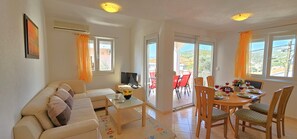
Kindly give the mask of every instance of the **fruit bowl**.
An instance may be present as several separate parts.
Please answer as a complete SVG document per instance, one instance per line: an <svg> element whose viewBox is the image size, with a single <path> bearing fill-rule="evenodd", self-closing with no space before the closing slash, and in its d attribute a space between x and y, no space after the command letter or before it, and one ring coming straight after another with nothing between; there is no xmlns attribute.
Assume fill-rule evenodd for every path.
<svg viewBox="0 0 297 139"><path fill-rule="evenodd" d="M126 100L130 99L132 95L132 90L125 90L124 89L123 94Z"/></svg>
<svg viewBox="0 0 297 139"><path fill-rule="evenodd" d="M125 99L128 100L130 99L132 95L124 95Z"/></svg>

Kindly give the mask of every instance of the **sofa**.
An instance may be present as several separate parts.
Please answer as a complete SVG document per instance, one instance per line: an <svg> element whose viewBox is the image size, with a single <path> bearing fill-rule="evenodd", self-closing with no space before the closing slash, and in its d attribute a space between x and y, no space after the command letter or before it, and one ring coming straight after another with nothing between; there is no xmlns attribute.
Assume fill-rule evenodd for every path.
<svg viewBox="0 0 297 139"><path fill-rule="evenodd" d="M65 81L57 81L49 84L28 102L21 112L22 118L18 121L13 130L15 139L84 139L82 138L91 139L101 139L101 135L98 128L99 126L97 117L94 109L104 107L105 105L105 95L116 93L111 89L101 89L87 90L84 82L80 80L67 80ZM74 93L73 100L73 104L69 121L66 125L58 126L59 127L54 126L47 113L48 103L51 96L54 95L57 89L61 83L65 83L69 85L72 89Z"/></svg>

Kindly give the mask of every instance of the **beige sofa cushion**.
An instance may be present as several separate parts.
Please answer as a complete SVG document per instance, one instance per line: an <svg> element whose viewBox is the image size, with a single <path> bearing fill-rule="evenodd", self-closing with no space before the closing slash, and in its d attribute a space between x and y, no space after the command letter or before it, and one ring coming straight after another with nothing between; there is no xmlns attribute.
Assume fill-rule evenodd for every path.
<svg viewBox="0 0 297 139"><path fill-rule="evenodd" d="M14 133L14 139L39 139L40 135L42 134L43 130L38 121L34 116L25 116L19 121L13 129Z"/></svg>
<svg viewBox="0 0 297 139"><path fill-rule="evenodd" d="M30 100L30 102L22 109L21 113L23 116L34 115L39 112L42 111L46 111L47 109L47 105L49 101L50 96L51 96L56 92L56 88L48 87L47 87L44 89L34 97Z"/></svg>
<svg viewBox="0 0 297 139"><path fill-rule="evenodd" d="M92 102L95 101L101 100L105 100L105 95L114 94L116 93L112 90L113 89L107 88L103 89L97 89L89 90L86 92L86 96L90 98Z"/></svg>
<svg viewBox="0 0 297 139"><path fill-rule="evenodd" d="M91 107L92 108L87 108L73 109L71 112L70 120L69 120L68 124L70 124L82 121L91 119L95 119L98 120L93 108Z"/></svg>
<svg viewBox="0 0 297 139"><path fill-rule="evenodd" d="M41 111L36 114L35 115L38 120L42 126L44 130L50 129L54 127L54 125L48 116L48 114L47 110L43 110L45 111Z"/></svg>
<svg viewBox="0 0 297 139"><path fill-rule="evenodd" d="M84 98L80 99L74 99L73 102L73 109L72 107L73 110L77 109L86 108L92 108L93 107L91 102L89 98Z"/></svg>
<svg viewBox="0 0 297 139"><path fill-rule="evenodd" d="M56 96L52 96L48 105L48 114L51 120L55 126L59 126L66 125L70 119L71 111L67 104L60 98Z"/></svg>

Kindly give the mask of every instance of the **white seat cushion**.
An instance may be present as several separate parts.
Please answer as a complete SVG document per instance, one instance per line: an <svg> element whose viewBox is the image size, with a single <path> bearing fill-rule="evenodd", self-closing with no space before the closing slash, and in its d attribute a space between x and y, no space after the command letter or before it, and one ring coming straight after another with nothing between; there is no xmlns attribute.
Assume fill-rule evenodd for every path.
<svg viewBox="0 0 297 139"><path fill-rule="evenodd" d="M71 109L77 109L88 108L92 108L93 107L91 102L90 98L82 98L80 99L74 99L73 102L73 108Z"/></svg>
<svg viewBox="0 0 297 139"><path fill-rule="evenodd" d="M86 120L93 119L94 119L98 120L93 108L91 106L90 108L86 108L74 109L71 111L70 120L69 119L68 124L74 123Z"/></svg>
<svg viewBox="0 0 297 139"><path fill-rule="evenodd" d="M105 95L114 94L116 93L112 90L113 89L107 88L103 89L99 89L89 90L86 92L86 96L91 99L92 103L94 101L103 100L105 99Z"/></svg>

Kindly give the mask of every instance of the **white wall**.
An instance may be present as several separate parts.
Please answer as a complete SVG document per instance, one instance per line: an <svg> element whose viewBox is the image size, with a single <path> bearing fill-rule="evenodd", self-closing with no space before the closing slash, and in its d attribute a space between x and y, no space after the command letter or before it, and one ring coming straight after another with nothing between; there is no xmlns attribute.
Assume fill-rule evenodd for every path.
<svg viewBox="0 0 297 139"><path fill-rule="evenodd" d="M51 17L52 18L47 18L47 28L49 60L49 80L52 81L70 79L78 79L77 68L77 59L76 38L75 34L71 32L62 31L53 29L53 20L64 20L60 19L56 19ZM87 84L87 89L102 88L107 88L105 87L114 88L115 85L120 83L120 71L130 71L131 65L130 56L131 58L130 33L130 29L126 28L114 27L102 26L91 24L89 24L91 36L108 37L115 38L115 69L114 73L112 73L101 75L94 75L92 82ZM72 22L71 20L67 22Z"/></svg>
<svg viewBox="0 0 297 139"><path fill-rule="evenodd" d="M221 68L220 69L219 71L216 71L215 82L218 84L223 84L227 81L231 82L235 78L234 75L234 64L236 51L238 46L239 38L239 33L223 33L225 34L220 34L217 41L217 67ZM272 99L273 92L285 86L292 85L296 86L292 93L288 103L286 114L286 116L297 118L297 113L294 102L297 101L297 86L296 82L294 83L278 82L274 81L264 80L263 83L263 89L267 94L266 96L262 97L262 101L260 102L264 103L269 104L271 99Z"/></svg>
<svg viewBox="0 0 297 139"><path fill-rule="evenodd" d="M13 139L13 127L21 117L20 112L26 103L46 85L48 76L47 75L47 60L46 41L44 25L44 13L42 3L40 0L1 0L0 5L0 15L1 19L0 26L1 33L0 36L0 45L1 49L0 53L1 57L0 62L0 72L1 76L0 81L0 112L1 110L0 117L0 139ZM39 47L40 59L26 59L24 49L23 14L25 12L39 28Z"/></svg>

